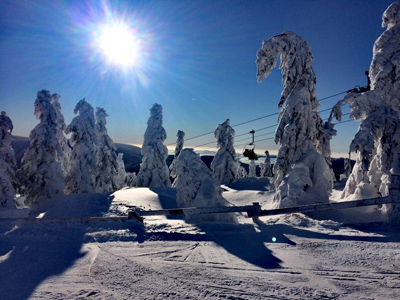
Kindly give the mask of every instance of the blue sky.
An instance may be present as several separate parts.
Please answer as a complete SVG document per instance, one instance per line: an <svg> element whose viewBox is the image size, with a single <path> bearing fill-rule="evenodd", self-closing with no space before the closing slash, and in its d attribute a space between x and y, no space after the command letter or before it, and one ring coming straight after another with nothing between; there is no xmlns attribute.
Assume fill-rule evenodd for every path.
<svg viewBox="0 0 400 300"><path fill-rule="evenodd" d="M337 0L333 1L148 1L54 1L6 0L0 3L0 110L6 111L14 123L14 135L27 136L38 122L33 115L33 105L38 90L45 89L61 95L60 103L67 125L72 121L74 105L84 97L94 107L104 107L109 115L107 127L110 136L116 142L142 144L150 107L155 103L163 104L164 111L164 126L168 135L167 144L174 144L178 129L185 131L186 139L212 131L228 117L233 125L276 113L282 87L280 70L276 69L261 83L257 83L255 60L262 41L284 31L293 31L309 42L314 58L314 67L318 81L316 86L319 99L343 92L357 85L366 85L365 70L369 70L374 42L384 30L381 26L382 13L393 2L382 0L354 1ZM99 49L95 41L101 27L113 22L124 23L134 33L138 46L137 63L129 69L109 63ZM256 149L261 153L267 149L272 152L278 148L272 140L274 128L257 131L277 123L277 115L240 126L235 126L237 150L243 148L244 139L250 135L241 135L253 129L257 130L256 135ZM336 125L339 134L332 141L332 150L345 155L358 126L356 121ZM185 147L193 147L215 141L213 134L186 141ZM321 110L330 109L343 95L321 101ZM324 120L330 115L327 111L320 114ZM212 148L216 144L209 144L203 148Z"/></svg>

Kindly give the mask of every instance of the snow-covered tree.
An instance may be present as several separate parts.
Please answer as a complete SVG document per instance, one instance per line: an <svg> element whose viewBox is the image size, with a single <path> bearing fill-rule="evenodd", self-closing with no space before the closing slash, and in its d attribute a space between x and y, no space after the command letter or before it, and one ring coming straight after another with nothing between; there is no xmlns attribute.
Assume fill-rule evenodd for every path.
<svg viewBox="0 0 400 300"><path fill-rule="evenodd" d="M108 115L105 109L97 107L96 112L96 129L98 145L97 148L97 162L98 170L96 176L96 192L102 193L115 191L121 188L118 175L119 166L118 165L122 160L118 162L118 156L116 148L112 140L107 133L106 125L107 123L106 118Z"/></svg>
<svg viewBox="0 0 400 300"><path fill-rule="evenodd" d="M345 170L344 174L347 179L350 175L352 170L351 159L349 158L345 158L344 161L344 170Z"/></svg>
<svg viewBox="0 0 400 300"><path fill-rule="evenodd" d="M216 180L222 184L228 184L233 182L238 179L238 167L239 163L236 158L235 150L233 146L234 142L234 137L235 133L234 129L230 125L230 120L229 119L218 125L215 131L215 136L217 140L217 144L218 150L211 164L211 168L213 175Z"/></svg>
<svg viewBox="0 0 400 300"><path fill-rule="evenodd" d="M71 154L70 165L66 179L66 187L65 192L69 194L72 193L94 193L96 185L95 177L98 172L96 157L97 143L98 145L95 123L94 109L84 98L76 104L74 111L75 114L79 113L66 128L66 134L71 133L70 143L73 149Z"/></svg>
<svg viewBox="0 0 400 300"><path fill-rule="evenodd" d="M162 121L163 117L162 112L162 106L156 103L150 110L150 116L147 123L148 126L145 133L143 145L141 151L143 157L139 172L135 180L135 185L138 187L170 187L171 183L169 177L169 170L166 161L168 154L167 148L163 143L167 137L166 131L162 126Z"/></svg>
<svg viewBox="0 0 400 300"><path fill-rule="evenodd" d="M193 149L183 149L179 156L177 164L177 176L173 186L177 188L177 203L179 207L221 207L227 205L227 201L222 197L222 190L219 183L214 179L210 170L201 159L199 155L194 152ZM191 220L214 221L232 221L233 217L221 214L219 215L206 215L189 217Z"/></svg>
<svg viewBox="0 0 400 300"><path fill-rule="evenodd" d="M59 99L61 96L57 94L53 94L51 97L51 102L55 110L57 118L56 125L57 123L57 133L56 133L58 141L63 151L62 152L62 156L60 157L61 165L63 172L64 176L66 176L68 172L69 162L71 154L71 149L68 143L67 139L64 134L66 127L64 117L61 112L61 104L59 103Z"/></svg>
<svg viewBox="0 0 400 300"><path fill-rule="evenodd" d="M341 109L343 102L350 105L351 112L350 118L361 122L357 133L350 146L350 151L359 153L352 171L346 183L346 186L342 194L342 198L357 199L376 197L383 195L387 195L390 182L390 175L394 168L400 164L398 154L400 151L400 129L399 114L389 105L385 102L382 90L372 90L362 94L351 93L347 95L344 100L338 102L334 109L335 116L340 122L342 117Z"/></svg>
<svg viewBox="0 0 400 300"><path fill-rule="evenodd" d="M382 26L388 28L376 41L373 48L373 57L369 71L371 82L371 90L362 94L350 93L343 100L338 102L332 112L340 122L342 115L341 107L344 103L349 104L351 111L350 118L361 122L357 133L350 146L350 151L360 153L343 192L342 198L355 199L383 196L388 194L391 183L391 175L399 173L400 163L400 122L399 118L400 106L399 98L400 86L400 46L399 42L400 34L400 2L395 2L384 12Z"/></svg>
<svg viewBox="0 0 400 300"><path fill-rule="evenodd" d="M400 114L400 42L400 0L391 4L383 14L382 19L382 27L388 27L376 41L373 47L373 57L369 72L371 83L371 90L379 90L383 91L383 98L389 106Z"/></svg>
<svg viewBox="0 0 400 300"><path fill-rule="evenodd" d="M176 166L179 155L183 148L184 142L184 138L185 134L183 131L179 130L178 129L176 145L174 156L174 158L170 166L170 175L172 178L176 178Z"/></svg>
<svg viewBox="0 0 400 300"><path fill-rule="evenodd" d="M45 199L49 199L58 194L62 194L65 186L63 172L61 166L61 161L64 154L57 135L59 128L57 122L57 114L55 109L51 102L53 96L47 90L42 90L37 93L37 98L34 104L35 109L34 113L36 117L40 122L31 132L29 136L30 144L22 159L23 164L19 172L23 189L23 193L26 197L25 204L31 206Z"/></svg>
<svg viewBox="0 0 400 300"><path fill-rule="evenodd" d="M14 199L15 194L16 182L16 178L14 170L16 166L15 154L11 144L12 140L12 136L13 124L11 120L7 115L6 111L2 111L0 117L0 202L1 206L10 206Z"/></svg>
<svg viewBox="0 0 400 300"><path fill-rule="evenodd" d="M248 177L256 177L256 165L254 160L250 160L249 168L249 172Z"/></svg>
<svg viewBox="0 0 400 300"><path fill-rule="evenodd" d="M123 159L123 153L118 153L117 162L118 166L118 170L116 180L119 189L121 189L125 187L134 187L134 181L136 177L136 173L134 173L126 172L125 167L125 165Z"/></svg>
<svg viewBox="0 0 400 300"><path fill-rule="evenodd" d="M318 112L319 106L315 90L316 77L312 65L313 57L311 53L309 44L301 37L291 32L284 32L264 42L257 53L257 76L259 83L270 74L280 56L284 86L278 108L284 106L279 116L275 137L275 142L280 145L276 161L274 165L275 185L278 190L275 199L280 207L292 202L290 194L295 195L295 189L299 189L307 195L311 195L318 191L319 193L315 199L307 197L311 203L317 201L328 202L333 180L330 175L326 177L325 169L329 168L320 164L321 158L326 161L316 150L323 134L322 122ZM310 163L301 167L302 171L307 171L303 175L304 182L300 184L294 184L294 180L284 178L288 176L295 176L294 166L300 167L299 161ZM322 177L315 178L316 173L315 166L320 166L319 171L323 171Z"/></svg>
<svg viewBox="0 0 400 300"><path fill-rule="evenodd" d="M260 173L260 177L272 177L271 162L270 155L268 150L266 150L265 153L266 157L264 163L260 164L260 169L261 169Z"/></svg>
<svg viewBox="0 0 400 300"><path fill-rule="evenodd" d="M238 172L237 171L238 176L238 179L245 178L249 177L248 176L246 169L242 166L241 167L239 163Z"/></svg>

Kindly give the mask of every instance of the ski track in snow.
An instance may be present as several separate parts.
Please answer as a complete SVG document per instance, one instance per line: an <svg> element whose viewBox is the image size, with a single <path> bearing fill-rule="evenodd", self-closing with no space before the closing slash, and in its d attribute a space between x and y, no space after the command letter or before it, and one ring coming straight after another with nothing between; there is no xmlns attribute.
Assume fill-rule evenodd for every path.
<svg viewBox="0 0 400 300"><path fill-rule="evenodd" d="M147 217L143 226L134 219L125 222L115 221L84 223L67 220L46 222L0 221L0 299L236 299L400 299L400 239L398 226L393 225L371 224L347 225L326 219L316 220L300 214L261 218L254 221L236 213L238 224L190 224L176 216L169 218L161 216ZM134 205L155 209L165 206L163 194L168 195L174 191L170 189L160 190L156 193L147 189L135 189L116 193L112 203L103 215L119 214ZM234 205L246 205L256 200L265 208L268 204L268 193L259 193L259 199L255 191L226 191L223 196ZM60 207L50 218L64 210Z"/></svg>

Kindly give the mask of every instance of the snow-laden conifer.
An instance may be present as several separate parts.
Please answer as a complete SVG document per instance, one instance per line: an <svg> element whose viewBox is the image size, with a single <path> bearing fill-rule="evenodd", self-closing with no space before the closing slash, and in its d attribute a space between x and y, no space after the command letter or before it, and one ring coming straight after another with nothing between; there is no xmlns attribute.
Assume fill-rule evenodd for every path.
<svg viewBox="0 0 400 300"><path fill-rule="evenodd" d="M268 76L276 65L279 55L281 59L281 64L284 86L278 108L283 107L278 119L278 124L275 135L275 142L280 145L276 161L274 165L275 183L276 188L280 189L275 198L280 206L285 206L286 197L290 198L289 191L294 195L293 191L298 188L310 195L319 192L316 198L307 198L311 202L320 201L325 202L329 200L332 182L331 176L325 177L325 171L319 181L314 178L316 164L320 166L320 155L316 150L323 133L322 122L318 112L319 104L317 99L315 86L316 78L312 65L313 58L311 53L309 44L301 37L291 32L285 32L264 42L257 53L257 76L259 83ZM295 184L293 180L283 178L290 176L294 165L301 160L310 164L301 167L302 171L306 171L303 175L305 181L303 185ZM287 202L294 203L289 198ZM292 190L291 184L294 184Z"/></svg>
<svg viewBox="0 0 400 300"><path fill-rule="evenodd" d="M249 167L249 172L248 177L256 177L256 165L254 160L250 160Z"/></svg>
<svg viewBox="0 0 400 300"><path fill-rule="evenodd" d="M70 143L73 149L71 154L70 165L66 179L66 193L94 193L96 185L95 177L98 172L96 157L97 143L98 145L95 123L94 109L84 98L76 104L74 111L75 114L79 113L66 128L66 134L71 133Z"/></svg>
<svg viewBox="0 0 400 300"><path fill-rule="evenodd" d="M400 85L400 47L399 43L400 33L400 2L395 2L384 12L382 26L387 28L376 41L373 48L373 57L369 72L371 83L371 90L362 94L350 93L343 100L338 102L332 112L340 122L342 115L341 107L344 103L349 104L351 111L350 118L361 122L357 133L350 146L350 151L359 153L355 165L343 191L342 198L353 199L359 199L371 197L387 196L391 182L391 175L396 173L400 165L400 123L399 119L400 105L399 99Z"/></svg>
<svg viewBox="0 0 400 300"><path fill-rule="evenodd" d="M271 162L270 155L268 150L266 150L265 153L266 157L264 163L260 164L260 177L272 177Z"/></svg>
<svg viewBox="0 0 400 300"><path fill-rule="evenodd" d="M58 141L63 151L62 150L62 155L60 158L61 166L63 171L64 177L66 176L68 172L69 162L71 154L71 149L68 143L67 139L64 134L66 127L64 117L61 112L61 105L59 101L59 99L61 96L57 94L53 94L51 98L51 102L55 110L57 118L56 125L57 123L57 133L56 133Z"/></svg>
<svg viewBox="0 0 400 300"><path fill-rule="evenodd" d="M141 152L143 156L139 172L135 180L135 185L138 187L170 187L171 183L169 179L169 170L166 161L168 154L167 148L163 143L167 137L166 132L162 125L162 121L163 117L162 112L162 106L156 103L150 110L150 116L147 123L147 128L144 136L144 140Z"/></svg>
<svg viewBox="0 0 400 300"><path fill-rule="evenodd" d="M228 184L233 182L238 179L238 173L239 163L236 158L236 153L234 147L233 148L235 131L230 125L230 120L229 119L218 125L215 131L215 137L217 140L217 144L218 150L211 164L211 168L213 175L216 180L222 184Z"/></svg>
<svg viewBox="0 0 400 300"><path fill-rule="evenodd" d="M177 189L177 203L179 207L217 207L226 206L227 202L222 196L222 190L219 183L214 179L210 170L201 159L199 155L194 152L193 149L183 149L178 157L177 168L177 176L174 185ZM203 215L191 216L189 220L198 221L232 221L233 217L222 214L218 215Z"/></svg>
<svg viewBox="0 0 400 300"><path fill-rule="evenodd" d="M350 118L361 122L358 130L350 146L350 151L359 153L356 162L343 190L342 198L355 199L383 196L387 195L390 182L390 176L392 169L400 164L398 154L400 151L400 129L399 114L389 105L385 102L382 90L374 90L361 94L351 93L346 96L344 100L338 102L334 109L337 119L341 121L342 114L340 108L343 102L349 104L351 109Z"/></svg>
<svg viewBox="0 0 400 300"><path fill-rule="evenodd" d="M97 146L97 166L98 168L95 181L96 181L96 192L101 193L111 192L119 189L121 183L118 174L119 167L118 164L118 156L116 148L112 140L107 133L106 125L107 123L106 117L109 117L104 108L97 107L96 112L96 129L98 145ZM122 159L119 163L123 164Z"/></svg>
<svg viewBox="0 0 400 300"><path fill-rule="evenodd" d="M172 178L176 178L176 166L179 155L183 148L184 142L184 138L185 134L183 131L179 130L178 130L177 134L177 138L174 156L174 158L169 168L170 170L170 175Z"/></svg>
<svg viewBox="0 0 400 300"><path fill-rule="evenodd" d="M61 166L61 162L63 155L63 150L59 142L58 135L57 113L51 102L53 97L49 91L44 90L37 92L37 98L34 104L35 109L34 113L36 117L40 122L30 133L29 137L30 141L30 146L26 151L22 159L23 164L19 172L23 188L22 192L26 197L25 204L31 206L45 199L49 199L58 194L62 194L64 189L64 176Z"/></svg>
<svg viewBox="0 0 400 300"><path fill-rule="evenodd" d="M386 103L390 104L390 107L400 113L400 42L400 2L398 1L391 4L383 14L382 19L382 27L388 27L376 41L373 47L373 57L369 72L371 83L371 90L383 90L383 97Z"/></svg>
<svg viewBox="0 0 400 300"><path fill-rule="evenodd" d="M16 183L17 181L15 174L15 170L16 164L15 154L11 144L12 140L12 136L13 124L11 120L7 115L6 111L2 111L0 117L0 202L1 206L12 206L15 194Z"/></svg>
<svg viewBox="0 0 400 300"><path fill-rule="evenodd" d="M237 173L238 179L245 178L249 177L248 176L247 172L245 168L239 164L239 165Z"/></svg>

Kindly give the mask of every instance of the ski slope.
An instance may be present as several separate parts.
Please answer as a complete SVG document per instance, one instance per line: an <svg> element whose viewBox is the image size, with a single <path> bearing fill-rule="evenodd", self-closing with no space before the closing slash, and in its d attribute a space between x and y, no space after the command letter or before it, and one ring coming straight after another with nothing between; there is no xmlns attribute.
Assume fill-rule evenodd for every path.
<svg viewBox="0 0 400 300"><path fill-rule="evenodd" d="M4 219L0 221L0 281L1 299L398 299L400 294L400 229L398 225L385 223L376 207L327 212L323 214L310 216L299 214L260 218L254 222L243 214L235 214L236 222L229 224L195 224L185 221L182 216L167 217L163 216L146 217L143 225L136 220L81 223L75 218L82 217L123 216L133 206L149 209L174 208L176 192L174 188L132 188L109 194L63 196L49 203L44 203L35 211L30 212L32 217L41 217L42 221L30 222ZM224 198L233 205L249 205L258 201L264 209L268 208L272 195L267 179L248 178L228 187L224 186ZM341 188L340 183L333 192L332 200L337 200Z"/></svg>

